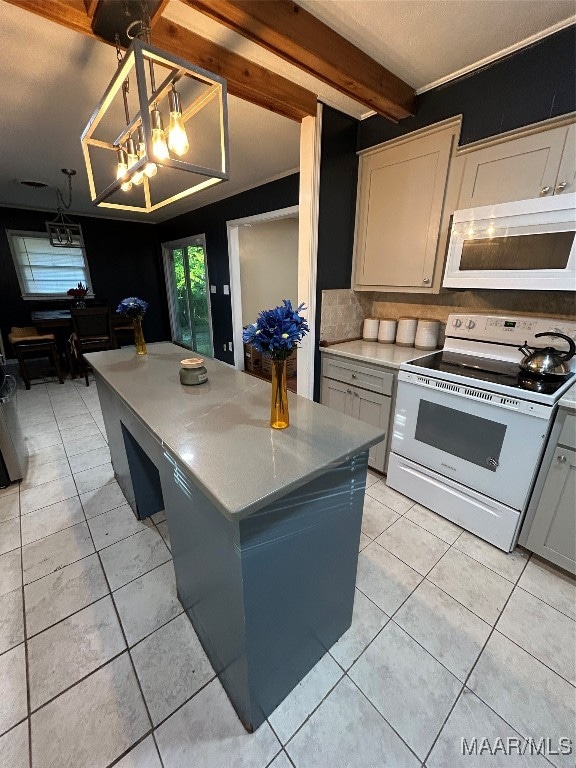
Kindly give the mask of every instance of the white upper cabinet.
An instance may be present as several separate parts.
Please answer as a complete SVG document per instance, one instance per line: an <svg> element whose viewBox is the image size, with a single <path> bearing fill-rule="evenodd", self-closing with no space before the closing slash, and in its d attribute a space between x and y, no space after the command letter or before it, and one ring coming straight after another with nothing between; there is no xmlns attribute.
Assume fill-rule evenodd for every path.
<svg viewBox="0 0 576 768"><path fill-rule="evenodd" d="M459 153L465 158L461 186L457 209L466 209L576 191L574 187L576 169L575 154L576 130L573 124L500 141L488 146L465 153Z"/></svg>
<svg viewBox="0 0 576 768"><path fill-rule="evenodd" d="M572 124L567 129L566 141L564 147L557 177L556 179L555 194L560 194L568 192L576 192L576 124Z"/></svg>
<svg viewBox="0 0 576 768"><path fill-rule="evenodd" d="M398 141L391 142L361 155L360 159L355 244L354 288L358 290L409 291L432 292L434 277L440 256L438 246L449 165L459 126L457 121L448 125Z"/></svg>

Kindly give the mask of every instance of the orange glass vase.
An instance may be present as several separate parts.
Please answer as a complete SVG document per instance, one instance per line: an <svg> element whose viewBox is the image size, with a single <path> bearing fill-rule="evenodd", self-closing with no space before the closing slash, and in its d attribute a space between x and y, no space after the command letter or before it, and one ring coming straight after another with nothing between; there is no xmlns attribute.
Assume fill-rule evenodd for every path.
<svg viewBox="0 0 576 768"><path fill-rule="evenodd" d="M142 326L142 322L140 318L133 318L134 338L135 342L135 346L137 355L147 355L147 350L146 343L144 338Z"/></svg>
<svg viewBox="0 0 576 768"><path fill-rule="evenodd" d="M286 429L289 425L289 418L287 389L286 368L286 360L276 360L272 359L272 386L271 407L270 426L275 429Z"/></svg>

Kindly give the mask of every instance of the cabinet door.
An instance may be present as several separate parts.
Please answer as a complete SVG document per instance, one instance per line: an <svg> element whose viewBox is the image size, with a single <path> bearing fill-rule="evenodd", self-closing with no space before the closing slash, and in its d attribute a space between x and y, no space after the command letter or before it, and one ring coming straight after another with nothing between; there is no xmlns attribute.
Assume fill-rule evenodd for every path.
<svg viewBox="0 0 576 768"><path fill-rule="evenodd" d="M355 284L366 287L413 287L430 288L432 284L448 168L455 128L448 128L361 157L355 246L356 258Z"/></svg>
<svg viewBox="0 0 576 768"><path fill-rule="evenodd" d="M539 197L542 194L552 195L555 189L558 172L568 130L566 126L503 142L471 152L466 158L458 204L458 209L464 209Z"/></svg>
<svg viewBox="0 0 576 768"><path fill-rule="evenodd" d="M353 387L352 393L353 407L352 416L370 425L383 429L386 433L385 439L370 449L368 462L369 466L381 472L384 471L388 438L388 430L390 415L390 408L391 398L382 395Z"/></svg>
<svg viewBox="0 0 576 768"><path fill-rule="evenodd" d="M353 412L352 388L341 382L323 377L322 380L321 399L321 403L326 406L334 409L344 414L352 416Z"/></svg>
<svg viewBox="0 0 576 768"><path fill-rule="evenodd" d="M574 502L576 495L576 451L558 445L555 451L525 546L545 558L571 572L576 574L576 513Z"/></svg>
<svg viewBox="0 0 576 768"><path fill-rule="evenodd" d="M555 194L567 193L576 191L576 123L568 127L566 140L556 181Z"/></svg>

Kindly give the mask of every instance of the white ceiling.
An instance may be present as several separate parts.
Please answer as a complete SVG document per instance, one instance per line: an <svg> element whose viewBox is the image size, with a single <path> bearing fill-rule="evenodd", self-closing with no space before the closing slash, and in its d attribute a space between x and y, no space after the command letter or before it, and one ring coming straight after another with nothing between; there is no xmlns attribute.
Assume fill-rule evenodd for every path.
<svg viewBox="0 0 576 768"><path fill-rule="evenodd" d="M417 90L471 67L486 58L490 57L570 19L574 21L576 8L574 0L298 0L299 4L350 41Z"/></svg>
<svg viewBox="0 0 576 768"><path fill-rule="evenodd" d="M3 92L0 113L0 204L52 210L56 202L54 188L36 191L19 185L18 180L35 179L63 187L65 180L59 168L70 167L79 170L74 182L73 211L114 217L114 212L94 208L89 200L87 180L80 148L80 135L115 70L115 51L110 47L0 1L0 77ZM574 0L299 0L301 5L417 89L450 76L563 22L574 13ZM296 169L299 161L299 124L229 96L231 179L150 215L121 212L120 217L159 221L229 196ZM357 118L366 113L366 108L178 1L171 0L164 13L168 18L316 92L321 100Z"/></svg>

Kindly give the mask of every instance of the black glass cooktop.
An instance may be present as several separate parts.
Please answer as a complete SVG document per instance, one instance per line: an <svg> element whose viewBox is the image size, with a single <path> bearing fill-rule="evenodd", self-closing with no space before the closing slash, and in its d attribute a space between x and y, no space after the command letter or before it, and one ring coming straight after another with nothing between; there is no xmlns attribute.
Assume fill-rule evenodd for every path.
<svg viewBox="0 0 576 768"><path fill-rule="evenodd" d="M553 394L566 384L566 382L574 377L576 373L571 372L564 378L557 380L550 380L524 373L520 369L518 364L492 359L481 358L444 351L439 351L412 361L408 364L433 371L458 375L481 381L494 383L514 389L528 390L545 394Z"/></svg>

